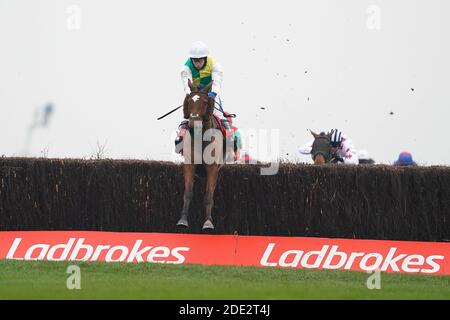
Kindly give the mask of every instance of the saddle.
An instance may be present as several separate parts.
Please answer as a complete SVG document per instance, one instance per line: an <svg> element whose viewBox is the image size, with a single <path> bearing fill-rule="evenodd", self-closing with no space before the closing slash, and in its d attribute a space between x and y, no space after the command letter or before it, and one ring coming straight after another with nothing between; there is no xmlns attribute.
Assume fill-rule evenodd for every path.
<svg viewBox="0 0 450 320"><path fill-rule="evenodd" d="M215 114L212 114L220 128L222 136L224 137L224 140L229 139L233 139L234 141L234 152L235 154L238 150L237 146L237 142L234 136L235 127L229 130L227 130L220 117ZM177 137L175 141L175 152L180 154L183 155L183 152L182 147L183 149L182 141L187 130L188 130L187 126L187 122L185 119L179 127L179 131L177 133ZM224 144L224 152L225 150L226 144Z"/></svg>

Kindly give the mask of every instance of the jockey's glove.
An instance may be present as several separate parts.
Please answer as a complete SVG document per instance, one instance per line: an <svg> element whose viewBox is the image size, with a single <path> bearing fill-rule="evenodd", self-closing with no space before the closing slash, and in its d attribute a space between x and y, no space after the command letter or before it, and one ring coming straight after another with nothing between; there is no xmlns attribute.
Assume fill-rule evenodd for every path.
<svg viewBox="0 0 450 320"><path fill-rule="evenodd" d="M216 98L217 94L214 92L209 92L208 95L208 97L212 98Z"/></svg>
<svg viewBox="0 0 450 320"><path fill-rule="evenodd" d="M336 156L334 158L336 162L336 163L341 162L342 162L343 164L344 160L342 157Z"/></svg>

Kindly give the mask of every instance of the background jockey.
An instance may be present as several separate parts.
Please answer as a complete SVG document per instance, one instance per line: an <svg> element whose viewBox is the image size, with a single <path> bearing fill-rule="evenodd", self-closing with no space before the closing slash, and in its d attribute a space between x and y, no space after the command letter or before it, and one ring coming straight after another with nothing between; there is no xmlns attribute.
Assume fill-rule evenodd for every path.
<svg viewBox="0 0 450 320"><path fill-rule="evenodd" d="M406 151L400 153L398 159L394 162L394 166L417 166L417 164L413 159L413 157L411 153Z"/></svg>
<svg viewBox="0 0 450 320"><path fill-rule="evenodd" d="M359 162L356 150L350 138L345 135L338 129L333 129L331 137L331 147L332 145L331 153L338 163L351 164L359 164ZM305 145L298 151L302 154L311 154L312 147L314 140L312 140Z"/></svg>
<svg viewBox="0 0 450 320"><path fill-rule="evenodd" d="M189 53L189 57L183 66L181 72L181 78L185 93L188 95L192 92L188 84L189 79L199 91L206 86L212 81L213 83L211 88L208 93L208 97L215 100L214 106L219 105L220 111L223 111L219 94L221 93L223 74L222 66L212 57L206 44L200 41L196 41L191 46ZM180 123L175 144L177 153L182 153L182 141L185 133L188 128L188 121L185 120ZM231 124L225 117L222 121L223 126L228 130L232 131ZM216 106L213 113L216 115L222 116L222 112L216 112L217 108ZM229 138L234 138L234 133L233 136Z"/></svg>
<svg viewBox="0 0 450 320"><path fill-rule="evenodd" d="M242 140L240 132L238 128L234 125L233 124L233 119L228 112L224 112L224 115L231 126L232 130L232 132L234 135L234 151L233 149L234 155L234 160L237 161L240 157L240 151L242 148Z"/></svg>

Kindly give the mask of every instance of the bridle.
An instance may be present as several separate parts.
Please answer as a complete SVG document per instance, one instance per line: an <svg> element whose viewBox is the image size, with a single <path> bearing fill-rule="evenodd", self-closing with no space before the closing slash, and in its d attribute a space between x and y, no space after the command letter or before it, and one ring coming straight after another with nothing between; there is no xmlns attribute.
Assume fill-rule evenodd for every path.
<svg viewBox="0 0 450 320"><path fill-rule="evenodd" d="M314 161L316 157L316 156L320 154L324 157L326 162L329 162L331 159L331 155L330 151L331 149L331 143L330 138L325 135L321 135L315 138L311 152L313 159ZM326 151L322 149L324 149L324 145L326 145ZM318 148L319 147L320 150L317 150ZM317 144L321 145L317 146Z"/></svg>
<svg viewBox="0 0 450 320"><path fill-rule="evenodd" d="M212 115L208 117L207 115L206 115L202 117L197 113L191 113L193 112L189 113L189 118L192 118L200 120L204 123L205 123L211 120L213 117ZM191 99L196 96L194 95L199 95L208 96L208 93L203 91L192 91L189 95L189 96ZM207 101L207 105L206 107L208 111L209 103L209 97Z"/></svg>

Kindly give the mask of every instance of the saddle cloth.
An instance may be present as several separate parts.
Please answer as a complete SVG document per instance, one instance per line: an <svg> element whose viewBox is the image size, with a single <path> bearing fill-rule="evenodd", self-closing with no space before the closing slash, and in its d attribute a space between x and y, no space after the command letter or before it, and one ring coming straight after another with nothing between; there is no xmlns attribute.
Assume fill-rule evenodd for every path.
<svg viewBox="0 0 450 320"><path fill-rule="evenodd" d="M215 117L215 118L220 127L222 135L224 136L222 137L226 137L227 135L226 129L222 123L221 119L215 114L212 115Z"/></svg>

